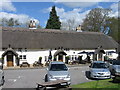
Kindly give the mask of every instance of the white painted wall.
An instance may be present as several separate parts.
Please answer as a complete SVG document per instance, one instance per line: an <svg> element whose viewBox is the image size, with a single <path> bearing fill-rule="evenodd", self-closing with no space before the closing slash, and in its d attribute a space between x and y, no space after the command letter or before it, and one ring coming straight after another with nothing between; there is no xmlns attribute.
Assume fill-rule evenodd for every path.
<svg viewBox="0 0 120 90"><path fill-rule="evenodd" d="M49 50L43 50L39 51L29 51L25 52L25 51L20 52L16 51L18 54L19 55L26 55L26 59L22 59L20 60L20 64L23 62L28 62L29 64L33 64L34 62L39 60L39 57L42 57L42 63L45 64L45 56L47 56L48 58L49 54ZM89 52L93 52L96 50L71 50L67 51L63 51L67 53L67 56L78 56L76 57L83 55L82 59L84 59L82 60L86 59L87 55L85 54L77 54L83 51ZM110 56L108 57L115 59L116 59L118 55L119 54L114 53ZM58 50L52 50L51 52L52 56L54 56L54 53ZM1 55L5 52L4 51L0 51L0 56L3 56ZM113 49L114 50L110 49L112 50L105 50L105 52L110 51L116 51ZM6 62L6 57L4 58L5 62L4 60L5 64L3 65L7 65ZM93 59L93 55L91 55L90 58ZM104 56L106 55L105 53ZM51 57L53 58L55 57Z"/></svg>

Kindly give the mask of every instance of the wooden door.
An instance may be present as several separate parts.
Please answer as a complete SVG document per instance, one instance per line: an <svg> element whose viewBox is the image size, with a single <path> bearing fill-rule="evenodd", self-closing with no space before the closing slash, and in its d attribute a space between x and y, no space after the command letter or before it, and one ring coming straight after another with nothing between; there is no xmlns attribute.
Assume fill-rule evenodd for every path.
<svg viewBox="0 0 120 90"><path fill-rule="evenodd" d="M62 61L63 63L63 55L59 55L58 57L58 61Z"/></svg>
<svg viewBox="0 0 120 90"><path fill-rule="evenodd" d="M7 65L8 67L12 67L13 65L13 55L7 55Z"/></svg>

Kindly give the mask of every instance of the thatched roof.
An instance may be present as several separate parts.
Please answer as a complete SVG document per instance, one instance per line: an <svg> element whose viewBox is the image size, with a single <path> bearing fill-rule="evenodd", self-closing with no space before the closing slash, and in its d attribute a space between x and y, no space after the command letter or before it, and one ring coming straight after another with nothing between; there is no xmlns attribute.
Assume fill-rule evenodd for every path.
<svg viewBox="0 0 120 90"><path fill-rule="evenodd" d="M98 46L102 46L103 49L110 49L117 48L118 44L110 37L101 33L95 32L80 32L70 31L56 30L42 29L38 29L32 30L24 28L17 28L7 27L3 27L1 31L0 29L0 33L2 30L2 48L8 48L9 43L10 44L12 48L19 48L36 49L53 49L61 47L64 49L66 48L73 49L94 49L98 47Z"/></svg>

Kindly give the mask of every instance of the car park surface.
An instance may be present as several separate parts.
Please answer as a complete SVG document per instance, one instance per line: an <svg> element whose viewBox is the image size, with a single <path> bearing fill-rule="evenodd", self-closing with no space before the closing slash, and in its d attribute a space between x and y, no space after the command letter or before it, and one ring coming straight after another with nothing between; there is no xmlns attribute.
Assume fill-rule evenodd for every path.
<svg viewBox="0 0 120 90"><path fill-rule="evenodd" d="M4 70L5 78L5 83L3 87L4 88L36 88L36 83L43 83L44 81L45 74L47 73L46 70L46 68L41 68L37 69L28 69L12 70ZM69 69L70 67L69 71L71 78L71 85L82 83L91 81L93 80L88 80L90 79L86 78L85 72L89 70L89 69L88 65L78 65L80 66L75 66L71 67L70 65Z"/></svg>

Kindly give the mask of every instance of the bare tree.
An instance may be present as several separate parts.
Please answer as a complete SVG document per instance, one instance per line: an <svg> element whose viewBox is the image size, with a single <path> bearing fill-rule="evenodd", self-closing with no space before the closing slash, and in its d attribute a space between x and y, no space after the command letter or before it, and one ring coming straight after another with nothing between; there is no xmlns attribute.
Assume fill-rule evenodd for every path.
<svg viewBox="0 0 120 90"><path fill-rule="evenodd" d="M75 30L76 26L79 25L77 21L76 23L76 20L73 18L69 19L67 19L67 20L62 22L61 25L61 29L64 30Z"/></svg>

